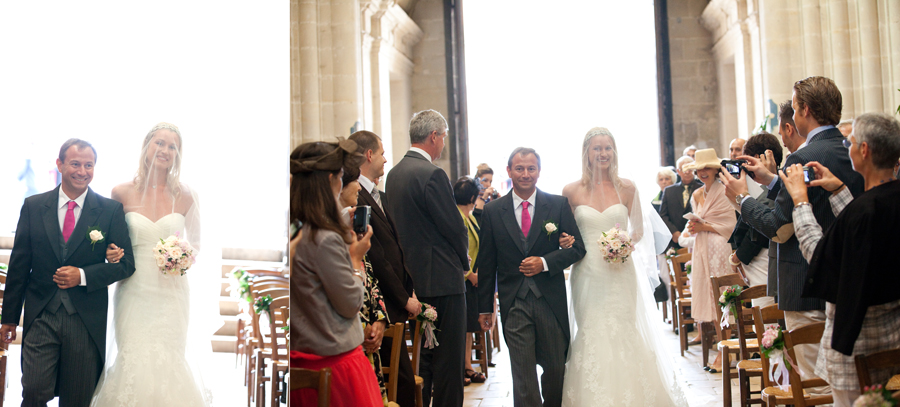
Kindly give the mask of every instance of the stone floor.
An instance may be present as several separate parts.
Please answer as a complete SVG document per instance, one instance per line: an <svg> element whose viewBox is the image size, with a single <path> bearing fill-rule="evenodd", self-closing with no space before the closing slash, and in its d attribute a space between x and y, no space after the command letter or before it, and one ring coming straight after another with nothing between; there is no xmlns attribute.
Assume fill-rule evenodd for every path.
<svg viewBox="0 0 900 407"><path fill-rule="evenodd" d="M213 407L231 407L246 406L246 389L243 385L243 371L235 366L235 358L233 353L213 353L208 363L208 369L204 370L204 379L213 394ZM10 345L9 351L7 388L3 402L3 407L12 407L19 406L22 401L20 358L21 347L17 345ZM54 399L47 405L51 407L58 407L58 399Z"/></svg>
<svg viewBox="0 0 900 407"><path fill-rule="evenodd" d="M680 357L678 337L672 330L671 325L663 323L661 313L657 319L660 334L664 339L668 350L675 363L677 371L677 378L683 385L690 407L711 407L723 405L723 398L722 373L711 374L702 370L700 345L694 345L690 346L684 357ZM509 363L509 355L503 342L502 350L494 353L494 362L497 366L489 370L489 377L486 383L480 384L472 384L465 388L465 399L464 406L513 406L512 389L512 381ZM739 392L737 379L733 379L731 384L732 390L732 406L738 406L738 396ZM753 382L752 390L759 390L759 380ZM715 355L711 353L711 361Z"/></svg>

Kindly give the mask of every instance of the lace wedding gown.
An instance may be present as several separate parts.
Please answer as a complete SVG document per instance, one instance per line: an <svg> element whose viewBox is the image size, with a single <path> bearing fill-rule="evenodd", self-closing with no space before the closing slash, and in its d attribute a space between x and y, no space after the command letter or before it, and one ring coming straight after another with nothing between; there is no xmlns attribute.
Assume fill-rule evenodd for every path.
<svg viewBox="0 0 900 407"><path fill-rule="evenodd" d="M137 212L129 212L125 216L129 229L136 268L133 276L118 283L114 296L113 321L115 341L106 361L106 366L90 406L209 406L210 397L193 365L188 362L188 335L190 292L187 276L161 274L155 260L153 249L158 241L185 230L185 217L179 213L171 213L154 222Z"/></svg>
<svg viewBox="0 0 900 407"><path fill-rule="evenodd" d="M601 212L587 205L576 206L574 215L586 247L586 256L573 266L570 279L572 290L572 311L577 328L569 349L562 406L686 406L683 393L674 380L674 373L663 358L670 358L658 340L659 331L651 326L645 298L653 293L647 283L642 283L645 278L638 276L631 258L624 263L607 263L602 257L597 241L607 231L619 224L623 226L627 224L629 216L627 206L616 204Z"/></svg>

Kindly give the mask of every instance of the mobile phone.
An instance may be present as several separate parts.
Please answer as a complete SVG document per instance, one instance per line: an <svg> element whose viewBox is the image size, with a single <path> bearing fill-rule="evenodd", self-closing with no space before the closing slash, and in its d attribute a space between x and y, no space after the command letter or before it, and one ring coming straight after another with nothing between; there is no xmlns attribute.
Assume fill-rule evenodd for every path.
<svg viewBox="0 0 900 407"><path fill-rule="evenodd" d="M290 224L290 239L288 240L293 240L298 234L302 228L302 222L296 219L294 219Z"/></svg>
<svg viewBox="0 0 900 407"><path fill-rule="evenodd" d="M355 212L352 224L353 231L360 234L366 234L370 222L371 210L371 206L364 205L362 206L357 206Z"/></svg>
<svg viewBox="0 0 900 407"><path fill-rule="evenodd" d="M815 171L813 167L802 166L802 170L804 175L804 181L807 185L808 184L813 180L815 179Z"/></svg>

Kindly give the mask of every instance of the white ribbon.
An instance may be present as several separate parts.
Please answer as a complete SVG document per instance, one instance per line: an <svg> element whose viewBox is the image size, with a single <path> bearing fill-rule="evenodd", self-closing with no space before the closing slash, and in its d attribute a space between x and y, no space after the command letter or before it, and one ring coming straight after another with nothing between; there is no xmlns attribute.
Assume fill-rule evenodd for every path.
<svg viewBox="0 0 900 407"><path fill-rule="evenodd" d="M434 332L435 328L433 322L427 320L424 324L424 328L425 342L424 346L429 349L433 349L434 347L439 346L436 336Z"/></svg>
<svg viewBox="0 0 900 407"><path fill-rule="evenodd" d="M729 304L729 305L722 307L722 318L720 324L721 328L728 328L731 321L733 321L732 311L733 303Z"/></svg>
<svg viewBox="0 0 900 407"><path fill-rule="evenodd" d="M786 355L783 350L771 350L769 357L769 379L777 384L782 391L787 391L790 384L790 376L787 368L785 359L787 359L787 363L789 363L792 369L796 370L798 374L802 377L802 372L796 364L790 359L789 355ZM774 368L776 364L778 367Z"/></svg>

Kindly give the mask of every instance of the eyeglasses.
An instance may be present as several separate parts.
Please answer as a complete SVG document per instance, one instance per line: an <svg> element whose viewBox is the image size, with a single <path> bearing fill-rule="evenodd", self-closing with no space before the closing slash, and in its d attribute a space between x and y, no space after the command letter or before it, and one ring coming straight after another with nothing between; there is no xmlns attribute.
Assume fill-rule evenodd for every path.
<svg viewBox="0 0 900 407"><path fill-rule="evenodd" d="M843 146L849 149L851 147L852 143L849 139L844 139L842 142Z"/></svg>

